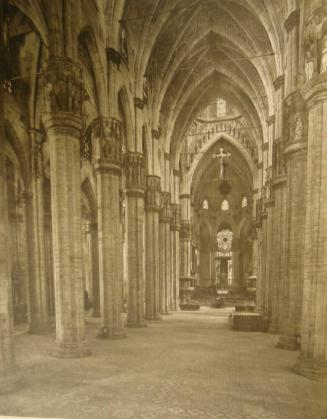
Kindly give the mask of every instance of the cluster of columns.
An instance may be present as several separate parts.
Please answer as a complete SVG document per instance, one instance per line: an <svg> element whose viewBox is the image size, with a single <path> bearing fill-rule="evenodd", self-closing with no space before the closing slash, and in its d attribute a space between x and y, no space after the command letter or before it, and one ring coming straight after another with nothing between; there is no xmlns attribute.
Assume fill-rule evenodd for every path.
<svg viewBox="0 0 327 419"><path fill-rule="evenodd" d="M17 370L13 340L13 326L11 297L12 293L10 277L10 262L9 249L8 208L6 186L5 130L4 123L4 81L5 79L4 66L1 66L0 71L0 193L1 197L0 202L0 393L4 390L9 390L17 385L21 379ZM0 31L0 52L2 56L5 53L4 48L4 36ZM0 4L0 22L3 22L4 16L4 6Z"/></svg>
<svg viewBox="0 0 327 419"><path fill-rule="evenodd" d="M325 135L327 131L327 73L317 55L319 51L315 50L315 56L310 56L312 61L303 63L303 77L299 78L299 37L300 17L299 10L293 10L284 24L287 35L287 70L284 78L280 77L275 81L276 111L274 124L273 147L274 152L272 164L271 194L266 195L269 179L265 179L258 224L259 256L258 272L260 276L258 302L261 310L270 320L270 332L281 334L276 347L292 350L300 349L300 355L294 370L300 374L313 378L327 378L327 322L326 265L323 261L327 258L326 238L327 198L324 183L327 177ZM305 26L310 32L307 37L322 37L317 25L316 33L314 27L317 23L316 14L322 15L322 11L313 8ZM265 163L267 157L263 154L263 169L269 168L269 160ZM268 252L272 255L271 263L267 260ZM310 48L310 39L306 45ZM302 83L302 91L298 90Z"/></svg>

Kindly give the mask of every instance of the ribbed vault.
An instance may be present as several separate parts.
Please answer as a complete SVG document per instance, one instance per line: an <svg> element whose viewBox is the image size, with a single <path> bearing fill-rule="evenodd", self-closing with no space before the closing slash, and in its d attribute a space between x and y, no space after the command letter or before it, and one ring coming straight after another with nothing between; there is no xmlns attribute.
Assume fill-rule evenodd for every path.
<svg viewBox="0 0 327 419"><path fill-rule="evenodd" d="M259 1L202 0L193 2L181 1L158 1L126 2L123 21L129 35L129 39L146 39L146 42L134 46L137 51L136 70L139 76L139 84L145 78L149 87L148 102L153 126L161 126L164 150L172 155L174 167L178 167L181 152L185 135L196 115L216 97L222 97L231 102L246 119L259 150L262 143L266 141L266 120L273 111L273 82L280 72L282 67L280 45L282 37L274 23L267 5ZM143 16L144 25L140 25L139 19Z"/></svg>

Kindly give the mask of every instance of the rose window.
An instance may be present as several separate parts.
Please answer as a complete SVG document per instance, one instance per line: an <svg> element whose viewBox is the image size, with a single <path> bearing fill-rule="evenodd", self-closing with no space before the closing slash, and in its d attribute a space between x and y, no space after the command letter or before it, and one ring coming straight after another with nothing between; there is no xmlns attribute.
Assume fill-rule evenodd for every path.
<svg viewBox="0 0 327 419"><path fill-rule="evenodd" d="M225 229L218 232L217 237L217 239L218 249L223 252L227 252L231 251L232 242L233 238L233 232L230 230Z"/></svg>

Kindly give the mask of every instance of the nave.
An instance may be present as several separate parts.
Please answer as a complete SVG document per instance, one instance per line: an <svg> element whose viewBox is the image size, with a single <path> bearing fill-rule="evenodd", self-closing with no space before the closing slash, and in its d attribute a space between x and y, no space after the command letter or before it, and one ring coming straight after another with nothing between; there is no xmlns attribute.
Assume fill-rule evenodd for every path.
<svg viewBox="0 0 327 419"><path fill-rule="evenodd" d="M255 364L266 379L255 377L256 387L249 385L251 370L241 374L248 341L239 339L240 357L230 362L230 369L238 368L234 384L242 396L256 403L261 388L277 389L270 417L303 417L302 403L308 403L307 413L319 408L320 387L308 380L326 380L327 376L327 114L327 0L193 0L81 0L1 0L0 5L0 393L14 390L9 407L19 411L20 394L33 411L40 398L36 389L44 390L51 377L60 383L43 405L61 407L60 390L79 373L95 384L99 373L105 384L116 374L128 383L130 359L119 365L119 357L134 351L133 339L148 350L143 359L172 360L171 377L179 366L169 339L152 347L156 331L170 330L177 340L189 329L174 328L174 321L188 315L178 312L203 307L237 306L243 301L247 311L241 315L270 335L248 335L249 345L258 344L250 355L256 363L266 352L259 342L267 342L267 351L277 356L270 364ZM185 357L185 377L194 370L206 342L204 335L195 362L191 352L194 340L181 343ZM232 386L225 395L212 397L214 415L235 395ZM228 346L223 337L215 346L208 371L215 371L215 364ZM278 394L288 383L301 383L296 397ZM267 377L287 360L282 381L268 382ZM50 369L43 375L29 375L30 369L41 367L46 357ZM74 416L80 407L67 404L60 416ZM147 392L147 403L152 403L161 387ZM207 384L204 380L195 387L205 399ZM284 407L300 410L278 413L279 399ZM222 382L212 388L226 388L227 369ZM217 338L214 324L211 330L208 342ZM236 412L242 416L248 408L243 403ZM110 387L109 395L119 391L119 383ZM94 404L80 401L86 412ZM311 389L315 389L314 403L310 403ZM27 388L18 391L22 380ZM225 335L237 340L227 329ZM245 384L239 388L240 374ZM294 372L307 378L293 377ZM163 347L170 353L160 354ZM47 358L49 354L62 360Z"/></svg>
<svg viewBox="0 0 327 419"><path fill-rule="evenodd" d="M23 334L16 336L17 346L17 359L24 372L25 380L29 383L14 393L0 396L0 414L40 417L92 419L100 418L167 419L173 418L253 419L326 419L326 386L291 372L297 356L296 352L286 351L280 357L280 350L274 347L276 337L269 334L230 331L228 321L229 309L218 309L202 308L196 312L180 312L166 317L163 321L149 323L147 328L129 330L128 340L97 340L96 335L99 319L87 317L87 336L92 353L92 357L70 360L64 360L52 357L46 352L55 337Z"/></svg>

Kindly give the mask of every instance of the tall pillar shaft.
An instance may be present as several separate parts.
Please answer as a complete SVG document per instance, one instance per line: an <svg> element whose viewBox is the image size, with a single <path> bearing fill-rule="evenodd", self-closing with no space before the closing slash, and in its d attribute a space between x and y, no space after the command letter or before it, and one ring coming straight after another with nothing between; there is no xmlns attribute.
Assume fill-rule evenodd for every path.
<svg viewBox="0 0 327 419"><path fill-rule="evenodd" d="M172 204L172 217L171 230L172 258L171 262L172 266L172 310L177 311L179 310L179 286L180 266L179 268L180 260L180 245L179 232L180 228L179 221L179 204Z"/></svg>
<svg viewBox="0 0 327 419"><path fill-rule="evenodd" d="M327 258L327 167L326 163L327 147L326 137L327 127L327 73L317 77L308 83L306 96L308 107L308 147L306 193L305 242L304 259L303 306L301 336L301 350L300 357L295 369L298 373L315 378L327 378L327 266L326 262Z"/></svg>
<svg viewBox="0 0 327 419"><path fill-rule="evenodd" d="M191 222L188 220L181 220L180 237L180 277L190 277L191 275L192 252L191 247Z"/></svg>
<svg viewBox="0 0 327 419"><path fill-rule="evenodd" d="M69 60L56 58L50 62L49 69L44 80L44 90L45 98L43 122L49 138L50 150L52 223L56 321L56 328L57 346L52 350L53 355L63 357L79 357L88 355L89 351L86 345L84 325L84 303L82 265L81 193L80 164L80 138L82 125L81 112L83 89L81 69ZM67 88L67 77L69 77L70 83Z"/></svg>
<svg viewBox="0 0 327 419"><path fill-rule="evenodd" d="M274 201L274 205L272 209L273 227L272 236L269 238L272 244L271 245L272 261L270 269L270 277L271 285L270 289L271 295L271 303L270 330L271 333L279 333L279 320L283 308L280 304L285 274L286 258L285 260L286 248L286 228L287 224L286 215L286 176L280 176L273 179Z"/></svg>
<svg viewBox="0 0 327 419"><path fill-rule="evenodd" d="M116 338L125 337L124 333L122 315L123 310L122 293L122 284L123 280L121 272L122 258L121 246L122 247L120 207L120 182L122 158L122 146L120 130L120 122L113 118L99 118L94 122L93 129L93 135L96 153L95 168L97 173L98 203L98 220L99 260L100 294L100 302L102 325L99 333L99 337L104 338Z"/></svg>
<svg viewBox="0 0 327 419"><path fill-rule="evenodd" d="M171 232L170 234L171 212L170 193L166 192L162 192L162 198L160 216L159 221L160 225L159 229L160 247L162 253L159 258L160 262L160 306L161 314L168 314L171 310L171 276L172 272L171 267Z"/></svg>
<svg viewBox="0 0 327 419"><path fill-rule="evenodd" d="M303 296L304 264L304 235L305 215L306 211L305 204L306 167L307 163L306 142L306 134L307 124L304 111L299 108L299 104L293 103L292 112L288 112L290 116L288 124L291 128L286 138L286 147L284 153L286 161L288 177L287 194L288 219L286 224L288 241L286 251L286 262L287 269L285 273L284 296L283 300L286 305L283 313L284 317L282 335L277 345L279 348L294 350L298 348L298 338L300 334L300 325L302 312Z"/></svg>
<svg viewBox="0 0 327 419"><path fill-rule="evenodd" d="M91 240L92 246L91 244L92 254L92 276L93 306L93 310L92 317L100 317L100 292L99 269L99 251L98 228L98 223L95 222L91 224Z"/></svg>
<svg viewBox="0 0 327 419"><path fill-rule="evenodd" d="M145 207L146 211L145 220L146 218L146 232L145 265L146 269L145 273L146 281L146 312L145 316L147 320L160 320L159 287L159 276L160 272L159 255L159 216L161 195L160 184L160 177L154 176L147 176L146 203Z"/></svg>
<svg viewBox="0 0 327 419"><path fill-rule="evenodd" d="M144 189L145 185L144 166L144 159L142 153L132 152L128 152L125 156L124 163L126 174L127 215L127 244L128 282L128 300L127 323L127 327L145 327L145 283L144 260Z"/></svg>
<svg viewBox="0 0 327 419"><path fill-rule="evenodd" d="M50 329L49 320L48 293L46 265L45 223L44 204L44 181L43 164L42 145L43 139L41 133L35 130L31 130L30 134L32 143L32 165L31 196L27 203L27 215L28 221L27 225L28 231L28 241L30 281L31 314L30 333L47 333Z"/></svg>
<svg viewBox="0 0 327 419"><path fill-rule="evenodd" d="M239 275L240 269L239 262L240 256L240 252L237 250L233 250L232 255L232 288L236 290L240 289L240 279Z"/></svg>

